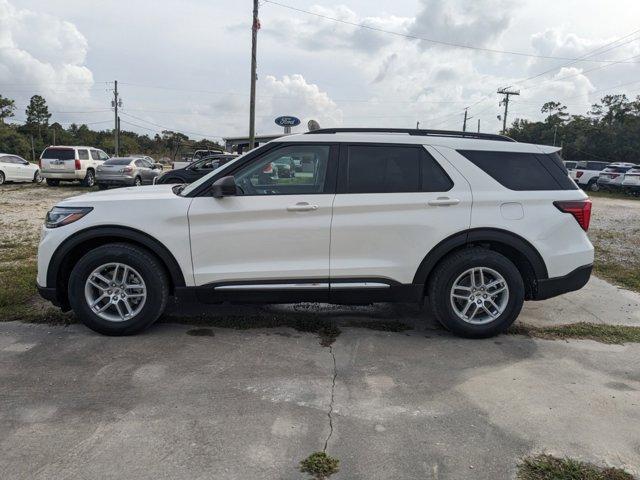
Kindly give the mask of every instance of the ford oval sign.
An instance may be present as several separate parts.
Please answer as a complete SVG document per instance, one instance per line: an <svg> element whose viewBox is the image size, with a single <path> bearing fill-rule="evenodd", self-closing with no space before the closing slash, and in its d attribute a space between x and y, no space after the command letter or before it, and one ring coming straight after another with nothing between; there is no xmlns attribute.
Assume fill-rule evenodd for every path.
<svg viewBox="0 0 640 480"><path fill-rule="evenodd" d="M293 127L298 125L302 122L298 118L291 116L281 116L277 118L276 117L275 122L276 124L282 127Z"/></svg>

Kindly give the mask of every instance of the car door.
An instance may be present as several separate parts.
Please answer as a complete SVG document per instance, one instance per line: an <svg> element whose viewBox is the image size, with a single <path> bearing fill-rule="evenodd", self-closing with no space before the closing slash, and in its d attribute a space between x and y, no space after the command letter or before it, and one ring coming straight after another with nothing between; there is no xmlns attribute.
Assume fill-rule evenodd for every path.
<svg viewBox="0 0 640 480"><path fill-rule="evenodd" d="M0 156L0 170L4 173L6 181L14 181L18 179L17 165L15 162L15 157L10 155Z"/></svg>
<svg viewBox="0 0 640 480"><path fill-rule="evenodd" d="M195 285L212 287L208 294L216 290L214 297L219 298L221 293L262 291L271 299L275 291L313 291L321 296L328 294L330 227L334 195L337 160L337 147L328 144L294 142L287 144L278 144L240 164L230 171L236 179L238 195L215 199L208 193L193 199L189 211L189 219L194 277ZM274 177L272 162L294 153L308 158L316 165L313 171L295 181Z"/></svg>
<svg viewBox="0 0 640 480"><path fill-rule="evenodd" d="M29 181L33 180L34 170L30 166L29 162L22 158L17 156L13 156L14 161L17 168L18 175L18 179L22 181Z"/></svg>
<svg viewBox="0 0 640 480"><path fill-rule="evenodd" d="M338 187L333 210L330 263L332 295L343 288L383 288L387 285L412 283L420 263L437 244L449 236L469 228L472 198L469 185L465 178L435 150L420 145L368 144L353 144L341 145Z"/></svg>

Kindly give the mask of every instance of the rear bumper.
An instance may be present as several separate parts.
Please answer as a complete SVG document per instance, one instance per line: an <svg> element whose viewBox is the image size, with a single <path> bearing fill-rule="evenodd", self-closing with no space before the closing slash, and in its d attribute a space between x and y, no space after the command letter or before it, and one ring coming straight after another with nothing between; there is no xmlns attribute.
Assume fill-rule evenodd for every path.
<svg viewBox="0 0 640 480"><path fill-rule="evenodd" d="M69 180L69 181L82 180L86 177L86 171L77 170L72 172L66 172L54 171L42 170L41 173L42 177L46 179Z"/></svg>
<svg viewBox="0 0 640 480"><path fill-rule="evenodd" d="M565 276L546 279L538 281L536 294L534 295L533 300L543 300L557 296L562 294L581 289L588 281L591 275L593 265L591 264L577 268Z"/></svg>
<svg viewBox="0 0 640 480"><path fill-rule="evenodd" d="M129 186L133 186L135 183L135 179L132 177L103 177L98 175L96 178L96 182L99 184L110 185Z"/></svg>

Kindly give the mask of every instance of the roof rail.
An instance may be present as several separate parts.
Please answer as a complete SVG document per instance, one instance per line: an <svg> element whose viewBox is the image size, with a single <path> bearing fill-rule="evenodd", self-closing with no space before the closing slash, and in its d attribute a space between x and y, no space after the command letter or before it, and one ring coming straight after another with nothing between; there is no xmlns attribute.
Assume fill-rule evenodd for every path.
<svg viewBox="0 0 640 480"><path fill-rule="evenodd" d="M516 142L516 140L504 135L485 133L466 132L442 130L416 129L388 128L325 128L306 132L306 134L324 134L347 133L402 133L414 136L426 136L479 139L501 141Z"/></svg>

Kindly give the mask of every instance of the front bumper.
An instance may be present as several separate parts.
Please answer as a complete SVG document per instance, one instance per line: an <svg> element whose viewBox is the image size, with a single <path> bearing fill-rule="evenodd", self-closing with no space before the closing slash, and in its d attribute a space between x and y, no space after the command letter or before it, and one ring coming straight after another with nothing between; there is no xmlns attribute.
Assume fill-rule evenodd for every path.
<svg viewBox="0 0 640 480"><path fill-rule="evenodd" d="M38 284L36 284L37 289L40 296L44 299L50 302L55 306L61 308L62 311L65 312L70 310L70 306L68 302L62 301L58 296L58 292L56 288L48 287L43 287Z"/></svg>
<svg viewBox="0 0 640 480"><path fill-rule="evenodd" d="M556 277L537 281L537 290L532 300L543 300L557 296L562 294L581 289L588 281L591 275L593 265L589 264L578 268L566 275L561 277Z"/></svg>

